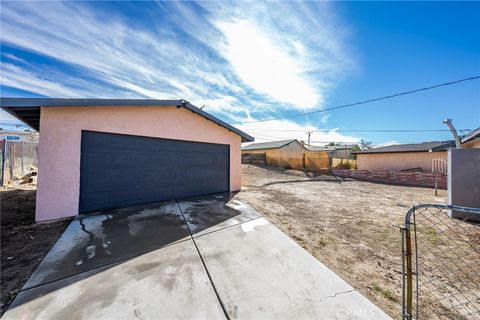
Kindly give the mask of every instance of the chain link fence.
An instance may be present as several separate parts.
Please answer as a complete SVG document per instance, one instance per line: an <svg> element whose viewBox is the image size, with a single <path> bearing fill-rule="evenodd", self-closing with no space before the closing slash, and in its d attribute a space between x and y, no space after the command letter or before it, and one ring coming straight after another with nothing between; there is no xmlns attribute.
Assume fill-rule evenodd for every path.
<svg viewBox="0 0 480 320"><path fill-rule="evenodd" d="M402 229L402 272L403 276L402 305L402 315L404 319L480 319L480 209L442 205L422 204L411 208L406 215L405 224Z"/></svg>

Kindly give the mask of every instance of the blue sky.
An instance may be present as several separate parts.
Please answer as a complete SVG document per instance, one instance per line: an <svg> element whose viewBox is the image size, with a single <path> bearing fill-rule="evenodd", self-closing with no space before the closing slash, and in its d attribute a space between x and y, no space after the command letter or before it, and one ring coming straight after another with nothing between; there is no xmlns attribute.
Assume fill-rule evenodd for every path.
<svg viewBox="0 0 480 320"><path fill-rule="evenodd" d="M473 129L480 126L480 80L473 81L403 97L340 110L274 121L249 123L253 121L331 107L467 77L480 75L480 2L162 2L5 2L1 4L1 97L14 97L130 98L185 99L246 131L261 141L289 138L306 139L306 131L323 131L313 133L311 139L319 145L329 141L350 142L365 139L377 145L447 139L451 137L448 132L419 132L407 133L357 132L353 130L404 129L448 129L440 122L447 117L452 118L457 129ZM1 127L9 127L15 123L2 111Z"/></svg>

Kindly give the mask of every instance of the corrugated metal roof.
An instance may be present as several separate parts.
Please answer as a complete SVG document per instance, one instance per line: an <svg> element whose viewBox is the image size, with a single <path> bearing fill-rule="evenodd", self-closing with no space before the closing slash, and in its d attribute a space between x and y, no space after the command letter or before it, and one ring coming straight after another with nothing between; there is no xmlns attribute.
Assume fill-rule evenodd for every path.
<svg viewBox="0 0 480 320"><path fill-rule="evenodd" d="M450 148L455 148L455 140L450 140L448 141L436 141L426 142L414 144L404 144L394 145L376 148L368 150L353 152L355 154L378 153L387 153L410 152L417 152L440 151L444 151Z"/></svg>
<svg viewBox="0 0 480 320"><path fill-rule="evenodd" d="M289 140L285 140L269 142L261 143L256 143L248 145L249 146L242 147L242 151L245 150L249 150L268 149L273 149L280 148L292 142L296 141L299 142L295 139L291 139Z"/></svg>
<svg viewBox="0 0 480 320"><path fill-rule="evenodd" d="M480 137L480 127L479 127L468 134L461 138L461 143L464 143L469 141Z"/></svg>
<svg viewBox="0 0 480 320"><path fill-rule="evenodd" d="M150 106L154 107L163 106L172 106L183 107L233 132L242 137L242 142L250 142L255 141L253 137L204 111L185 100L167 100L145 99L74 99L52 98L1 98L0 107L38 131L40 122L40 107L66 107L93 106L98 107L113 106L117 107L140 106Z"/></svg>

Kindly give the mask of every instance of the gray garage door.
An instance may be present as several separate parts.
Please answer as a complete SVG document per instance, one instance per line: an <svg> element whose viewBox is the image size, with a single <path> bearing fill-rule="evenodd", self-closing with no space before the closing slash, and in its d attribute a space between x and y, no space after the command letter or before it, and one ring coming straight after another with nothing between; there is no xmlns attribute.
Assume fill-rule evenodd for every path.
<svg viewBox="0 0 480 320"><path fill-rule="evenodd" d="M126 135L86 131L82 131L81 154L80 202L79 211L83 213L97 210L172 199L181 197L229 191L229 145L204 143Z"/></svg>

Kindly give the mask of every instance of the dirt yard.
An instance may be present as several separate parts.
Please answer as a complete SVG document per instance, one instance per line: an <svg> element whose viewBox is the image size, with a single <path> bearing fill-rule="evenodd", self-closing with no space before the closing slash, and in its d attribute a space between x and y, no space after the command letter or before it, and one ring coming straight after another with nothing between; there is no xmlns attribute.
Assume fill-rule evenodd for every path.
<svg viewBox="0 0 480 320"><path fill-rule="evenodd" d="M304 173L270 168L262 168L250 165L242 165L242 191L236 196L251 205L323 263L394 318L400 318L401 306L401 253L400 230L394 225L402 225L405 214L412 205L420 203L445 203L447 194L444 190L439 190L439 196L435 196L433 189L386 185L351 180L342 182L331 176L320 176L313 180L308 178Z"/></svg>
<svg viewBox="0 0 480 320"><path fill-rule="evenodd" d="M61 234L62 234L70 220L46 224L35 224L35 189L26 187L27 190L13 190L0 189L1 234L1 297L0 316L2 315L15 296L25 283Z"/></svg>

